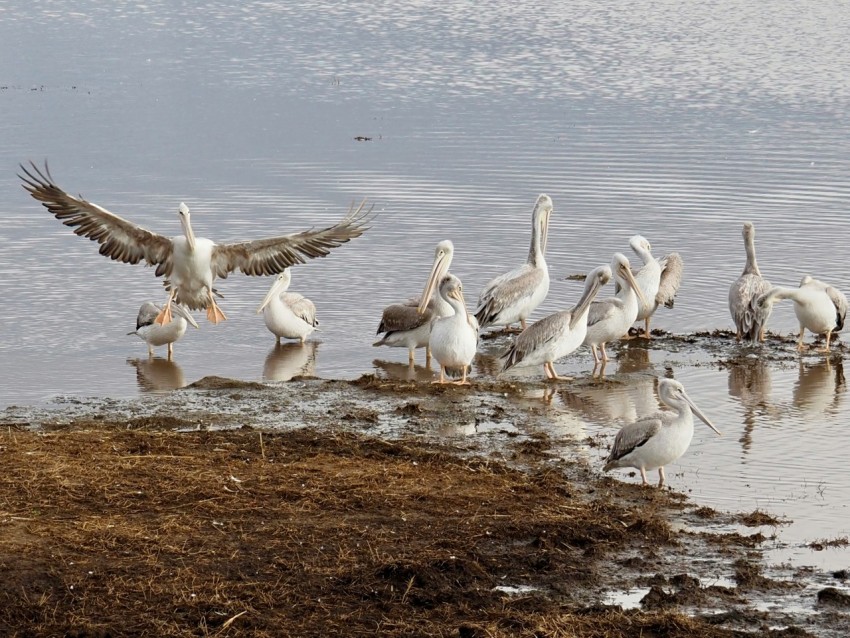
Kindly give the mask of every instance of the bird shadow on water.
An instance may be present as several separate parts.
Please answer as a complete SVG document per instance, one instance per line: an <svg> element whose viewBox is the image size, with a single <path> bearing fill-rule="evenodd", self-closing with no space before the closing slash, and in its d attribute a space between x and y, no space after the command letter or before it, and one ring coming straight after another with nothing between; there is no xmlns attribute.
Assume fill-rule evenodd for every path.
<svg viewBox="0 0 850 638"><path fill-rule="evenodd" d="M428 382L436 378L433 370L429 367L421 365L375 359L373 362L373 366L377 374L384 378L392 380L401 381Z"/></svg>
<svg viewBox="0 0 850 638"><path fill-rule="evenodd" d="M307 341L303 344L296 342L277 344L266 355L263 368L263 379L271 381L288 381L297 376L315 376L317 354L319 347L319 341Z"/></svg>
<svg viewBox="0 0 850 638"><path fill-rule="evenodd" d="M141 392L145 393L154 392L164 392L177 389L187 385L182 368L174 361L159 357L127 359L127 364L136 368L136 377L138 386Z"/></svg>

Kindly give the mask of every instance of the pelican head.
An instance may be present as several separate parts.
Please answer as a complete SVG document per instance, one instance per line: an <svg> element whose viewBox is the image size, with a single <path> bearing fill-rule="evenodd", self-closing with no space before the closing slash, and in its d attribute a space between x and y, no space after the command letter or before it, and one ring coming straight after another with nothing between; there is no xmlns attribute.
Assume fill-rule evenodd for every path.
<svg viewBox="0 0 850 638"><path fill-rule="evenodd" d="M573 329L596 296L600 288L609 282L612 277L612 272L610 267L606 265L594 269L586 277L583 295L572 312L570 323L570 329Z"/></svg>
<svg viewBox="0 0 850 638"><path fill-rule="evenodd" d="M754 240L755 234L754 224L748 221L743 224L742 235L746 243L748 243Z"/></svg>
<svg viewBox="0 0 850 638"><path fill-rule="evenodd" d="M611 269L613 276L625 284L632 288L640 301L644 305L648 305L643 293L638 285L632 272L629 261L622 253L615 253L611 265Z"/></svg>
<svg viewBox="0 0 850 638"><path fill-rule="evenodd" d="M799 286L800 287L802 287L814 281L813 278L809 275L804 275L801 279Z"/></svg>
<svg viewBox="0 0 850 638"><path fill-rule="evenodd" d="M540 194L537 199L532 215L533 229L533 234L540 238L539 246L541 254L545 254L547 245L549 223L551 214L553 210L553 201L547 194Z"/></svg>
<svg viewBox="0 0 850 638"><path fill-rule="evenodd" d="M636 254L640 255L642 251L649 253L651 253L651 244L646 238L641 235L635 235L629 239L629 245Z"/></svg>
<svg viewBox="0 0 850 638"><path fill-rule="evenodd" d="M693 413L719 436L720 432L694 403L687 394L682 384L676 380L664 378L659 381L658 394L662 401L668 405L681 411L687 406L691 409Z"/></svg>
<svg viewBox="0 0 850 638"><path fill-rule="evenodd" d="M172 304L172 308L175 312L186 320L189 324L195 328L199 328L199 326L195 320L186 308L180 304L176 303Z"/></svg>
<svg viewBox="0 0 850 638"><path fill-rule="evenodd" d="M195 236L190 223L190 209L182 201L179 205L178 210L182 227L191 251L194 251L195 247Z"/></svg>
<svg viewBox="0 0 850 638"><path fill-rule="evenodd" d="M437 286L447 274L452 262L454 249L453 244L450 240L442 240L436 247L432 268L425 287L421 296L418 313L424 313L434 291Z"/></svg>
<svg viewBox="0 0 850 638"><path fill-rule="evenodd" d="M274 299L287 290L291 282L291 273L289 268L287 268L278 275L261 303L257 309L256 313L258 314L262 312L267 305Z"/></svg>
<svg viewBox="0 0 850 638"><path fill-rule="evenodd" d="M462 284L459 278L451 274L447 274L441 279L439 290L440 295L447 300L452 299L458 300L465 309L465 301L462 292Z"/></svg>

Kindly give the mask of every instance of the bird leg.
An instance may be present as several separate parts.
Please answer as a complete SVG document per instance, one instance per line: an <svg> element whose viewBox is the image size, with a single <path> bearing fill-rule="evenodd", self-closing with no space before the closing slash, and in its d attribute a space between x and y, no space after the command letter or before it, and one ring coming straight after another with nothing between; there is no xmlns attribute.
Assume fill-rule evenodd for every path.
<svg viewBox="0 0 850 638"><path fill-rule="evenodd" d="M168 300L163 308L158 314L154 321L160 325L166 325L172 321L171 304L176 294L176 290L170 291Z"/></svg>
<svg viewBox="0 0 850 638"><path fill-rule="evenodd" d="M521 317L520 322L521 326L521 330L523 331L527 328L527 324L525 319Z"/></svg>
<svg viewBox="0 0 850 638"><path fill-rule="evenodd" d="M796 349L797 349L798 352L802 352L804 346L803 342L805 329L803 325L801 324L800 328L800 332Z"/></svg>
<svg viewBox="0 0 850 638"><path fill-rule="evenodd" d="M651 339L650 323L651 317L652 316L647 316L645 319L645 327L644 338L649 339Z"/></svg>
<svg viewBox="0 0 850 638"><path fill-rule="evenodd" d="M826 346L818 351L824 353L829 353L830 351L830 347L831 331L826 332Z"/></svg>
<svg viewBox="0 0 850 638"><path fill-rule="evenodd" d="M168 343L167 346L167 359L168 361L172 361L173 357L173 343Z"/></svg>
<svg viewBox="0 0 850 638"><path fill-rule="evenodd" d="M659 473L659 480L658 487L660 488L664 486L666 478L665 474L664 469L663 467L659 467L658 471Z"/></svg>
<svg viewBox="0 0 850 638"><path fill-rule="evenodd" d="M594 368L600 361L597 350L597 346L595 344L591 344L591 348L594 360Z"/></svg>
<svg viewBox="0 0 850 638"><path fill-rule="evenodd" d="M758 337L760 342L763 343L765 342L765 336L766 326L762 326L762 328L760 329Z"/></svg>
<svg viewBox="0 0 850 638"><path fill-rule="evenodd" d="M453 384L458 385L472 385L467 379L467 370L468 366L462 366L462 376L461 380L452 382Z"/></svg>
<svg viewBox="0 0 850 638"><path fill-rule="evenodd" d="M601 343L602 361L606 363L609 359L605 347L605 343Z"/></svg>
<svg viewBox="0 0 850 638"><path fill-rule="evenodd" d="M640 472L642 480L642 484L645 486L649 485L649 483L647 477L645 468L641 467Z"/></svg>
<svg viewBox="0 0 850 638"><path fill-rule="evenodd" d="M153 358L155 355L154 350L152 345L148 344L148 350L149 358Z"/></svg>
<svg viewBox="0 0 850 638"><path fill-rule="evenodd" d="M425 364L428 369L430 369L432 356L430 345L427 345L425 355L426 353L426 359Z"/></svg>
<svg viewBox="0 0 850 638"><path fill-rule="evenodd" d="M432 384L444 384L446 383L444 373L444 368L441 363L440 368L440 373L439 380L435 381L432 381Z"/></svg>
<svg viewBox="0 0 850 638"><path fill-rule="evenodd" d="M565 381L573 381L575 377L559 376L555 370L552 362L545 362L544 367L547 371L547 376L550 380Z"/></svg>
<svg viewBox="0 0 850 638"><path fill-rule="evenodd" d="M412 349L409 349L409 367L413 367L415 363L415 358L414 349L410 348Z"/></svg>
<svg viewBox="0 0 850 638"><path fill-rule="evenodd" d="M736 341L740 343L741 342L743 337L743 333L741 327L737 327Z"/></svg>
<svg viewBox="0 0 850 638"><path fill-rule="evenodd" d="M216 303L212 291L209 291L209 305L207 309L207 319L215 325L223 321L228 320L226 316Z"/></svg>

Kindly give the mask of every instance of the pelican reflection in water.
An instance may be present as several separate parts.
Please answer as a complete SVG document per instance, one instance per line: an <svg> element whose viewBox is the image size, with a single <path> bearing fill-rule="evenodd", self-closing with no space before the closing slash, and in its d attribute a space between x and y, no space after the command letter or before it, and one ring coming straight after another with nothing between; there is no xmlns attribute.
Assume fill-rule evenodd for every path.
<svg viewBox="0 0 850 638"><path fill-rule="evenodd" d="M128 359L127 363L136 369L136 378L138 386L141 392L164 392L178 389L187 385L182 368L173 361L157 357L145 359Z"/></svg>
<svg viewBox="0 0 850 638"><path fill-rule="evenodd" d="M266 356L263 369L263 379L273 381L288 381L295 377L304 376L315 376L317 353L319 342L312 340L302 344L291 342L275 344Z"/></svg>
<svg viewBox="0 0 850 638"><path fill-rule="evenodd" d="M615 468L630 467L639 469L644 486L648 484L646 471L658 468L659 475L659 487L664 486L665 478L664 466L678 459L687 451L693 436L693 413L718 435L721 434L690 398L680 382L666 378L659 381L658 392L660 400L674 410L664 411L625 426L618 432L603 470L608 471Z"/></svg>
<svg viewBox="0 0 850 638"><path fill-rule="evenodd" d="M178 211L184 234L170 238L155 233L122 218L80 197L71 196L55 184L46 164L43 171L31 162L31 167L21 166L23 187L61 221L74 229L74 233L100 243L100 254L115 260L133 264L143 261L156 268L155 276L165 276L165 284L169 292L168 300L156 319L157 323L164 325L170 322L172 302L185 305L192 310L206 309L208 321L216 324L227 318L215 302L214 278L224 278L236 270L251 276L275 275L292 265L328 255L331 250L366 232L372 208L366 209L365 200L355 209L353 205L341 222L326 228L238 243L218 244L206 238L196 237L191 225L189 208L181 202Z"/></svg>

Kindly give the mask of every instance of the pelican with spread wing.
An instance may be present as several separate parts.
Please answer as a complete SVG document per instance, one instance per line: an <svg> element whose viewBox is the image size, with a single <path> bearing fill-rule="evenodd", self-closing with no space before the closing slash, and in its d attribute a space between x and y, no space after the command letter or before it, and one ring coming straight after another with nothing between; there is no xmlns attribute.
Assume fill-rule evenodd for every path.
<svg viewBox="0 0 850 638"><path fill-rule="evenodd" d="M640 303L636 320L645 322L644 338L651 338L650 325L651 317L661 304L670 309L674 304L675 297L680 287L684 263L679 253L671 253L658 260L653 256L651 250L651 245L647 239L640 235L635 235L630 240L630 247L640 257L644 264L635 274L635 278L647 303Z"/></svg>
<svg viewBox="0 0 850 638"><path fill-rule="evenodd" d="M208 320L215 324L227 318L215 302L213 283L216 277L225 278L235 270L254 276L279 274L294 264L304 263L309 259L326 256L331 250L367 231L372 209L366 207L365 200L357 207L352 206L347 215L337 224L318 230L312 229L287 235L237 243L217 244L209 239L196 237L191 226L189 208L181 202L178 215L185 234L170 238L153 232L126 220L81 197L73 197L56 185L46 164L43 170L31 162L29 167L21 165L23 186L37 200L66 225L74 228L74 233L100 243L100 254L117 261L133 264L143 261L156 268L155 276L164 276L169 295L168 301L155 320L159 325L170 323L172 302L185 305L192 310L206 309Z"/></svg>

